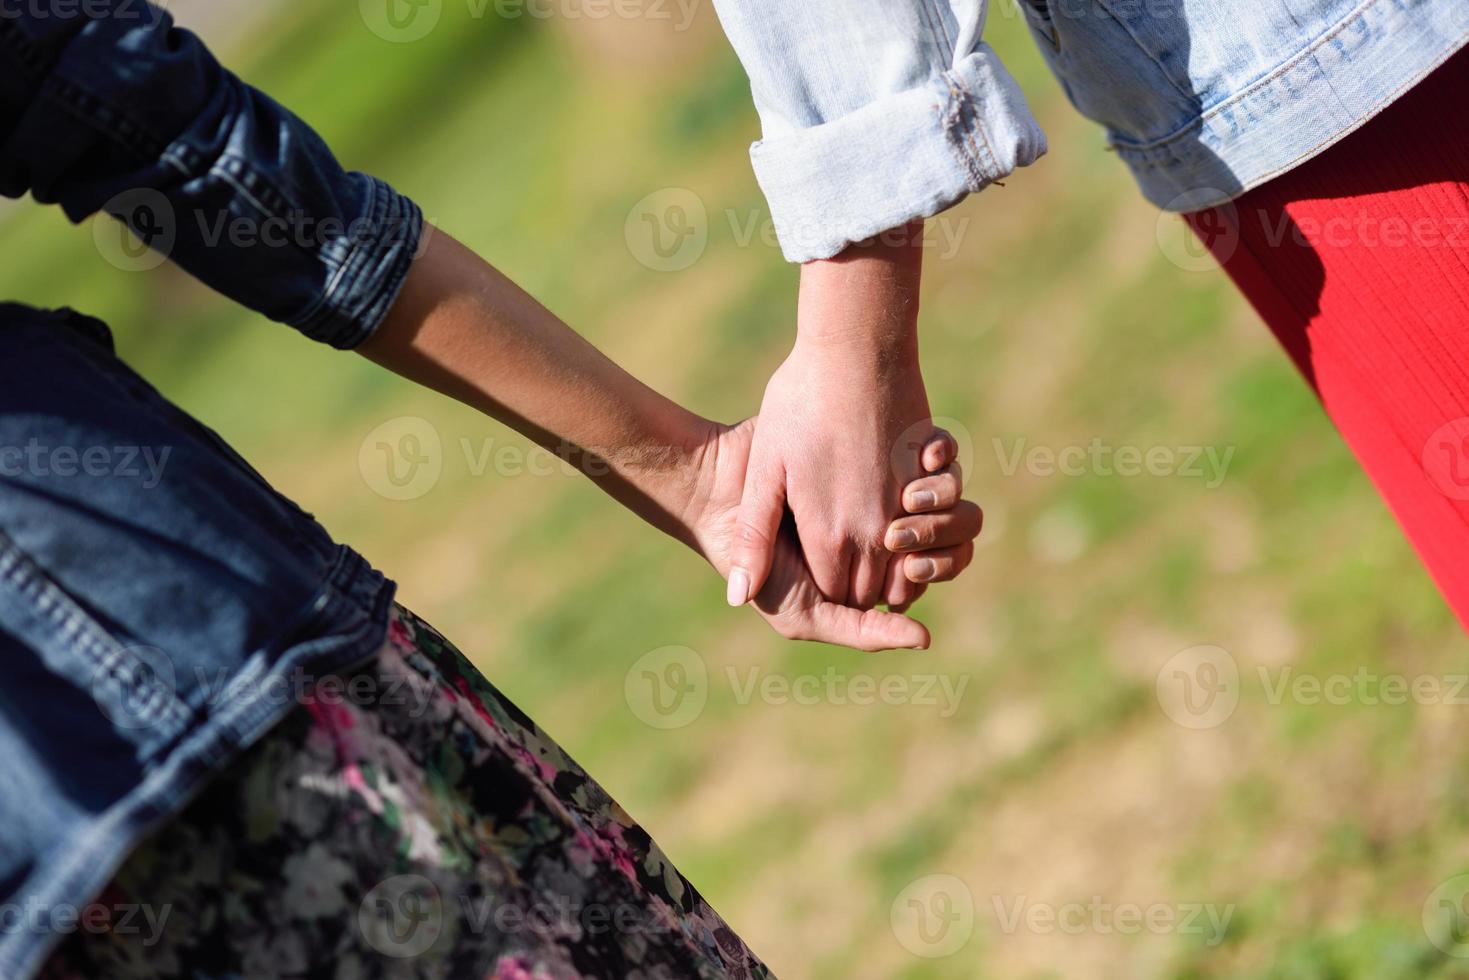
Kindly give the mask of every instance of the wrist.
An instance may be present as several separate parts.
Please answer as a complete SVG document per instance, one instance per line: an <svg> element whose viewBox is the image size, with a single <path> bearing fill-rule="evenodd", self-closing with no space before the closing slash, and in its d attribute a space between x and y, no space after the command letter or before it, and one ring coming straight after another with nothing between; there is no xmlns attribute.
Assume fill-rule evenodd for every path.
<svg viewBox="0 0 1469 980"><path fill-rule="evenodd" d="M613 496L651 525L697 551L702 508L699 502L708 495L703 490L706 458L716 444L719 425L690 413L678 412L678 417L645 438L602 461L606 477L601 479L590 473Z"/></svg>

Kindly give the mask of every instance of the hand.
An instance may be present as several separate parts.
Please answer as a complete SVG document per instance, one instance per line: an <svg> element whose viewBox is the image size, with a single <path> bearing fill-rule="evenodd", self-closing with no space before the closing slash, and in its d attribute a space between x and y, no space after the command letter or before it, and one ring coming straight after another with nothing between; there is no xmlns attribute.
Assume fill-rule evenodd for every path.
<svg viewBox="0 0 1469 980"><path fill-rule="evenodd" d="M829 601L818 588L789 523L775 535L771 570L762 589L754 598L754 606L779 634L790 639L824 641L868 651L928 647L931 637L923 625L902 614L928 583L947 580L962 571L982 523L978 506L958 499L961 488L952 439L941 433L923 449L923 463L932 473L905 488L908 501L920 492L933 492L934 500L915 503L920 512L895 522L892 531L911 530L927 547L908 545L892 564L895 570L932 557L936 565L934 576L922 580L898 579L891 584L894 611L860 610ZM698 475L693 492L693 502L683 515L692 545L725 577L730 573L737 536L740 504L756 428L755 419L733 427L716 427L698 454Z"/></svg>
<svg viewBox="0 0 1469 980"><path fill-rule="evenodd" d="M854 247L835 259L803 266L797 343L767 386L750 460L729 587L729 603L740 606L763 589L787 507L792 514L808 566L823 595L834 602L865 609L881 602L890 583L891 553L883 546L887 524L901 513L900 492L905 484L921 475L916 445L901 445L917 437L920 447L933 431L917 350L918 287L921 276L921 225L915 225L894 244L871 243Z"/></svg>

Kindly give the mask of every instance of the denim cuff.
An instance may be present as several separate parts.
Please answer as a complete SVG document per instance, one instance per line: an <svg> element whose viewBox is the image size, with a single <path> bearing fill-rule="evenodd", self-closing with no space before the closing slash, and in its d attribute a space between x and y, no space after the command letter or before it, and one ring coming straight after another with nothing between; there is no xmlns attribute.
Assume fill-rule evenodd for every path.
<svg viewBox="0 0 1469 980"><path fill-rule="evenodd" d="M335 264L336 270L318 304L305 315L289 322L307 336L342 350L354 349L372 336L393 305L420 250L424 234L424 220L421 210L413 201L379 179L354 172L351 179L365 182L365 213L348 226L344 235L323 249L323 260Z"/></svg>
<svg viewBox="0 0 1469 980"><path fill-rule="evenodd" d="M1046 153L1046 139L1014 80L988 45L981 44L954 68L932 78L926 86L891 95L834 121L756 143L750 150L755 172L768 203L784 255L790 262L805 262L832 257L850 245L915 220L935 215Z"/></svg>

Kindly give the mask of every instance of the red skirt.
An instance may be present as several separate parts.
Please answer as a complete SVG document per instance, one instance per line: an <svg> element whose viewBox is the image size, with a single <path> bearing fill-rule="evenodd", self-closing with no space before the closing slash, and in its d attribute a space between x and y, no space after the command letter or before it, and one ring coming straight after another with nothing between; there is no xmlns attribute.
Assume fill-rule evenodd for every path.
<svg viewBox="0 0 1469 980"><path fill-rule="evenodd" d="M1388 503L1462 623L1469 629L1469 115L1469 53L1466 49L1358 131L1309 162L1224 206L1185 217L1277 336Z"/></svg>

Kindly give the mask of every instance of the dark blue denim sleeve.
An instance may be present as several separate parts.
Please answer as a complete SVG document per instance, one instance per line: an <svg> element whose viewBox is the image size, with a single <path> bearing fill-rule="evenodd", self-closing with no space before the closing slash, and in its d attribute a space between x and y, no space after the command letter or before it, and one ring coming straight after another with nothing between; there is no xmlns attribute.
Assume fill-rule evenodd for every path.
<svg viewBox="0 0 1469 980"><path fill-rule="evenodd" d="M223 68L195 35L174 25L170 14L141 0L0 0L0 194L59 204L74 222L104 209L130 225L138 236L215 290L275 320L293 325L312 338L340 348L352 348L370 336L390 308L418 248L424 225L420 209L381 180L343 169L323 141L300 119Z"/></svg>

